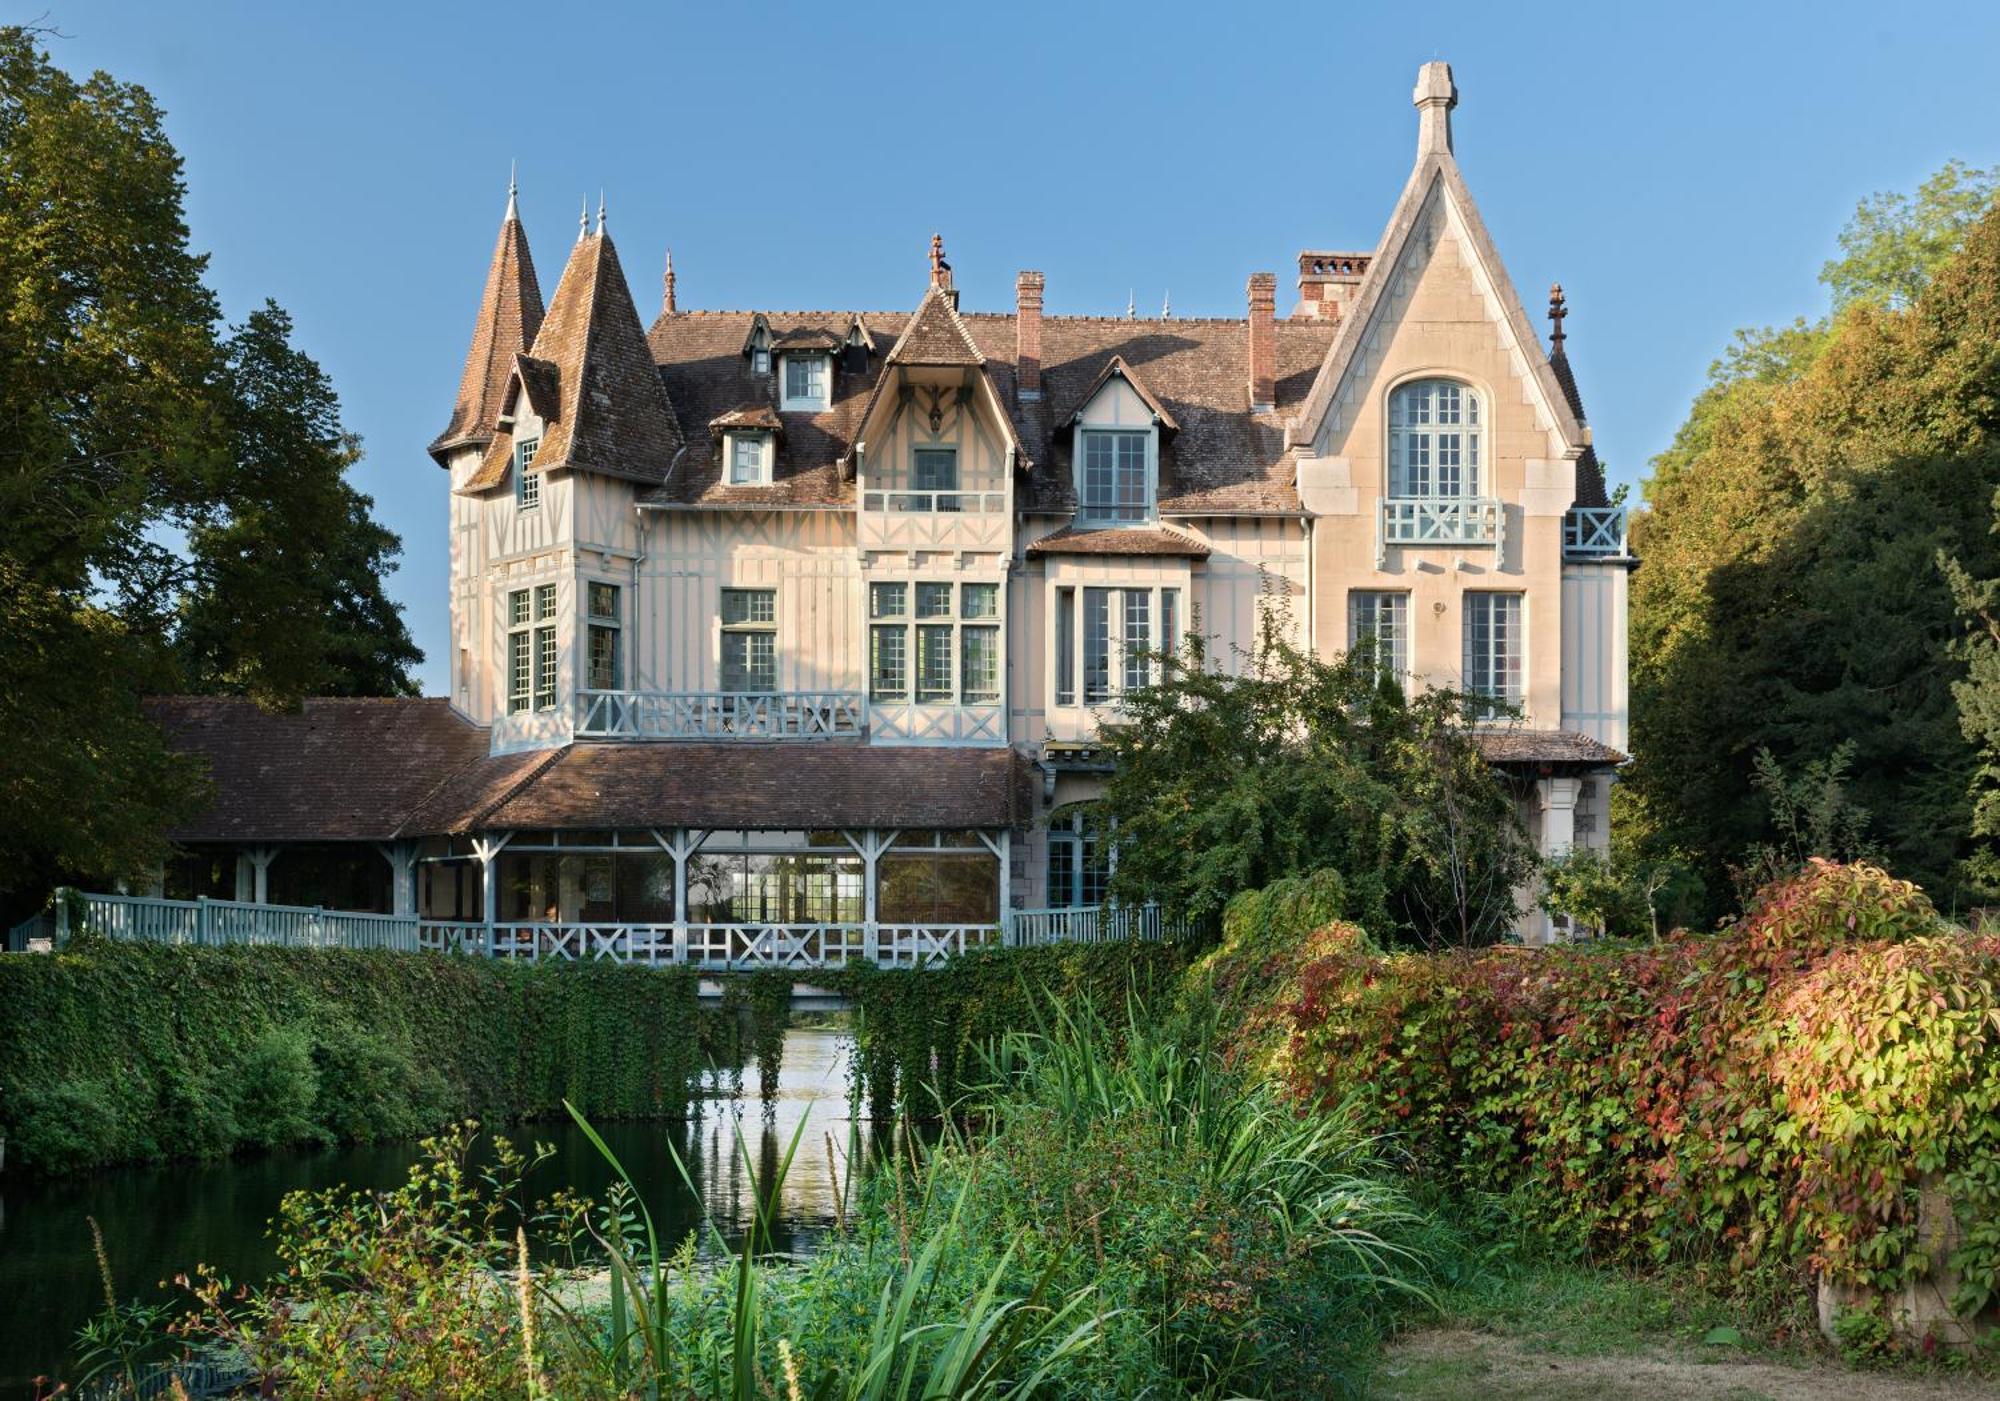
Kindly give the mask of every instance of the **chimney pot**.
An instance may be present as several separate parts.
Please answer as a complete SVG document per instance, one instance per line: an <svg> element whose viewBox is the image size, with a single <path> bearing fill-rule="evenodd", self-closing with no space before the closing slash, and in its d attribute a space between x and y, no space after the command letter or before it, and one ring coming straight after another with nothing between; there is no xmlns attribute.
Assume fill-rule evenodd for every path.
<svg viewBox="0 0 2000 1401"><path fill-rule="evenodd" d="M1247 284L1249 386L1252 411L1270 410L1275 404L1275 316L1276 274L1269 271L1251 274Z"/></svg>
<svg viewBox="0 0 2000 1401"><path fill-rule="evenodd" d="M1017 276L1017 311L1016 387L1019 400L1034 401L1041 399L1041 329L1045 280L1041 271L1023 270Z"/></svg>

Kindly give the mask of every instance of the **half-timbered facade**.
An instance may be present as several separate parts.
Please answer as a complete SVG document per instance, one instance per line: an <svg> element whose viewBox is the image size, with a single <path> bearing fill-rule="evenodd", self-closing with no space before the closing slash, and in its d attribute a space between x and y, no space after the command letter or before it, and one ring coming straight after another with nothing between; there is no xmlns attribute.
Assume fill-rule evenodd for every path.
<svg viewBox="0 0 2000 1401"><path fill-rule="evenodd" d="M440 940L478 937L499 948L663 939L716 963L805 948L827 958L1099 926L1109 858L1077 816L1104 778L1096 737L1164 649L1198 633L1218 659L1248 648L1266 625L1328 655L1369 638L1410 685L1444 684L1492 699L1481 718L1490 757L1517 778L1527 822L1545 850L1608 844L1608 787L1625 738L1623 514L1608 501L1563 343L1559 292L1545 346L1491 244L1452 153L1450 69L1429 63L1418 77L1418 161L1374 251L1300 253L1298 305L1279 317L1275 275L1251 276L1241 319L1111 318L1046 314L1044 276L1022 271L1011 310L964 308L939 238L907 310L713 311L682 308L669 260L658 314L644 326L603 217L581 228L546 305L511 194L449 423L429 449L451 502L450 688L443 701L315 702L299 717L258 717L226 702L160 702L162 723L218 764L216 809L180 835L192 856L169 884L252 900L332 892L328 852L369 853L374 875L339 893L434 920Z"/></svg>

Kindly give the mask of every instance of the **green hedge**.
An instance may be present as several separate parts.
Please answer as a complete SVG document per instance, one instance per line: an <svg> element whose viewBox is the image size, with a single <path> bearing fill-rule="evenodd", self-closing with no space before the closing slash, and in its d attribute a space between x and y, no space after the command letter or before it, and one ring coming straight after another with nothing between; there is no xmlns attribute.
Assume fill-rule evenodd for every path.
<svg viewBox="0 0 2000 1401"><path fill-rule="evenodd" d="M96 944L60 956L0 956L0 1130L8 1139L8 1169L59 1172L123 1161L217 1155L243 1147L406 1137L469 1115L491 1121L561 1114L565 1098L595 1118L683 1116L712 1057L738 1054L749 1038L700 1010L694 971L636 969L613 964L517 965L431 955L254 947L186 948Z"/></svg>
<svg viewBox="0 0 2000 1401"><path fill-rule="evenodd" d="M1659 1261L1692 1258L1823 1273L1839 1284L1890 1293L1943 1269L1962 1318L2000 1306L2000 940L1946 927L1917 888L1871 867L1819 863L1763 892L1746 918L1723 930L1634 945L1426 956L1377 954L1356 931L1336 929L1300 970L1282 1011L1289 1032L1278 1062L1297 1091L1313 1101L1355 1100L1369 1125L1398 1138L1418 1168L1456 1186L1509 1194L1524 1213L1582 1237L1607 1254ZM1955 1240L1936 1216L1925 1204L1946 1201L1958 1220Z"/></svg>
<svg viewBox="0 0 2000 1401"><path fill-rule="evenodd" d="M1192 953L1187 944L1126 941L981 950L925 969L885 969L862 964L832 979L855 1008L856 1072L875 1117L887 1120L900 1108L919 1117L935 1117L979 1077L978 1049L1008 1031L1032 1028L1050 1020L1050 997L1069 1002L1088 997L1108 1013L1123 1006L1129 990L1163 986L1186 969Z"/></svg>

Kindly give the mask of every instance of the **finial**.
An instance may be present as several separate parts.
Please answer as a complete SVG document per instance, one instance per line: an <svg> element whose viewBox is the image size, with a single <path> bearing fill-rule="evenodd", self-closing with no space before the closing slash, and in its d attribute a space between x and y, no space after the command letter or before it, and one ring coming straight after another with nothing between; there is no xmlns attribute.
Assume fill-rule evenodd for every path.
<svg viewBox="0 0 2000 1401"><path fill-rule="evenodd" d="M952 285L951 266L945 258L941 235L934 232L930 246L931 284L935 287L948 289Z"/></svg>
<svg viewBox="0 0 2000 1401"><path fill-rule="evenodd" d="M1162 320L1171 319L1172 313L1171 311L1170 288L1163 295Z"/></svg>
<svg viewBox="0 0 2000 1401"><path fill-rule="evenodd" d="M601 187L600 194L600 201L597 214L597 232L600 237L605 233L606 219L606 204L604 192Z"/></svg>
<svg viewBox="0 0 2000 1401"><path fill-rule="evenodd" d="M1135 289L1130 289L1128 293L1128 303L1124 317L1129 320L1134 319L1136 315L1136 300Z"/></svg>
<svg viewBox="0 0 2000 1401"><path fill-rule="evenodd" d="M579 224L578 243L582 242L588 236L589 228L589 212L587 194L582 198Z"/></svg>
<svg viewBox="0 0 2000 1401"><path fill-rule="evenodd" d="M676 314L676 280L670 247L666 252L663 282L663 314Z"/></svg>
<svg viewBox="0 0 2000 1401"><path fill-rule="evenodd" d="M1552 283L1550 291L1549 316L1552 324L1551 339L1551 354L1562 354L1565 337L1563 323L1567 313L1566 302L1561 283Z"/></svg>
<svg viewBox="0 0 2000 1401"><path fill-rule="evenodd" d="M1413 94L1413 103L1420 111L1419 157L1434 153L1452 152L1451 111L1457 104L1458 94L1449 64L1434 60L1421 66Z"/></svg>
<svg viewBox="0 0 2000 1401"><path fill-rule="evenodd" d="M505 216L506 221L518 221L517 186L517 161L510 161L510 176L508 190L508 199Z"/></svg>

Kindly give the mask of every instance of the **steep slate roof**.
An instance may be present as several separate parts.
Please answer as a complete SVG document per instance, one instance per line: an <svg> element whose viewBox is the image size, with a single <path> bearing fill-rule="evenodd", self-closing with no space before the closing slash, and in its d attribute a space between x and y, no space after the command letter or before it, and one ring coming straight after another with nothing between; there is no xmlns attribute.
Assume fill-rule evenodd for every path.
<svg viewBox="0 0 2000 1401"><path fill-rule="evenodd" d="M955 292L932 285L926 292L916 311L887 356L888 363L929 366L979 366L986 358L974 342L957 310Z"/></svg>
<svg viewBox="0 0 2000 1401"><path fill-rule="evenodd" d="M1474 737L1483 757L1492 764L1563 764L1599 766L1624 764L1627 756L1591 737L1574 731L1506 728L1476 731Z"/></svg>
<svg viewBox="0 0 2000 1401"><path fill-rule="evenodd" d="M147 701L145 709L175 749L205 758L214 786L214 802L206 811L167 835L178 842L381 841L396 835L405 818L455 775L486 759L490 734L454 713L445 699L310 699L295 713L266 711L248 699L228 697L165 697Z"/></svg>
<svg viewBox="0 0 2000 1401"><path fill-rule="evenodd" d="M666 480L686 438L652 358L611 238L601 228L576 244L529 355L553 366L558 380L559 409L545 424L533 470L573 468L654 484ZM506 480L512 453L512 433L496 433L478 471L462 490L469 492L491 489Z"/></svg>
<svg viewBox="0 0 2000 1401"><path fill-rule="evenodd" d="M788 312L683 311L659 316L646 337L689 447L665 483L640 495L641 503L655 506L852 508L853 484L842 481L836 463L844 452L883 364L880 358L853 352L833 354L829 407L822 411L779 411L775 374L755 375L744 350L751 328L760 315L771 326L773 338L789 332L819 329L844 337L857 316L852 311ZM782 425L770 486L730 486L723 484L720 445L709 443L709 425L725 415L757 405L776 416ZM866 320L879 330L902 329L906 314L869 312Z"/></svg>
<svg viewBox="0 0 2000 1401"><path fill-rule="evenodd" d="M447 426L427 449L442 467L453 450L489 443L513 366L513 357L533 342L543 320L544 308L525 233L512 192L492 257L454 407Z"/></svg>
<svg viewBox="0 0 2000 1401"><path fill-rule="evenodd" d="M1164 527L1119 527L1079 530L1073 527L1065 527L1030 544L1026 548L1027 556L1068 555L1154 556L1175 556L1199 559L1207 558L1212 552L1208 546L1176 530Z"/></svg>
<svg viewBox="0 0 2000 1401"><path fill-rule="evenodd" d="M1587 442L1576 462L1575 505L1587 507L1609 506L1609 497L1602 467L1592 443ZM1587 422L1576 380L1563 343L1558 338L1550 355L1550 366L1572 412L1580 424Z"/></svg>
<svg viewBox="0 0 2000 1401"><path fill-rule="evenodd" d="M996 828L1019 825L1031 812L1024 770L1008 748L893 748L851 743L583 743L570 745L525 779L496 772L490 792L471 795L448 830L671 826L811 829L843 826Z"/></svg>

